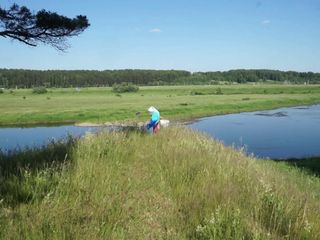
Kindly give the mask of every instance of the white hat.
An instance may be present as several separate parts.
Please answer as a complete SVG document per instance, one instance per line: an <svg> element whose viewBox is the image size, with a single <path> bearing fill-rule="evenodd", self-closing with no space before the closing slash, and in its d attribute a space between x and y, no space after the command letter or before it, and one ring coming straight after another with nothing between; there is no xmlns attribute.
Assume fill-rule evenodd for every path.
<svg viewBox="0 0 320 240"><path fill-rule="evenodd" d="M148 112L152 113L156 111L157 111L155 107L151 106L148 108Z"/></svg>

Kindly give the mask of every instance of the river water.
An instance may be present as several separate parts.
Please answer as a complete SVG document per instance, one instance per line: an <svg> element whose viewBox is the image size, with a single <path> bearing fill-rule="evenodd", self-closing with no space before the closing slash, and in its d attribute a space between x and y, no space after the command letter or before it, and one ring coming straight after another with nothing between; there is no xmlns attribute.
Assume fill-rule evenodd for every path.
<svg viewBox="0 0 320 240"><path fill-rule="evenodd" d="M276 159L301 158L315 156L320 156L320 105L314 105L310 106L305 106L289 108L283 108L267 111L247 112L202 118L195 122L188 125L191 128L207 134L229 146L233 146L236 148L243 148L249 154L259 157Z"/></svg>
<svg viewBox="0 0 320 240"><path fill-rule="evenodd" d="M96 127L80 127L68 125L69 126L48 126L34 127L12 128L0 128L0 148L2 152L6 152L14 150L22 150L28 147L30 148L42 146L47 144L52 141L61 140L67 138L69 134L74 137L79 137L89 132L96 132L100 129Z"/></svg>

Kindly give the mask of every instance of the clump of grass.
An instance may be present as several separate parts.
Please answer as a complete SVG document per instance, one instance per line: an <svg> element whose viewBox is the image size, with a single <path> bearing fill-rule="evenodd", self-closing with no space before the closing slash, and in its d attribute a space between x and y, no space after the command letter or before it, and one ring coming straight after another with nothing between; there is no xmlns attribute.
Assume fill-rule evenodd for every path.
<svg viewBox="0 0 320 240"><path fill-rule="evenodd" d="M205 93L198 91L191 91L190 95L205 95Z"/></svg>
<svg viewBox="0 0 320 240"><path fill-rule="evenodd" d="M308 176L294 169L282 168L274 162L257 161L248 157L209 138L184 128L171 127L161 130L157 135L148 135L137 132L103 133L96 136L90 135L78 142L72 153L71 159L73 164L68 167L68 171L60 171L59 179L41 199L12 207L0 207L0 238L53 239L69 238L80 239L247 239L318 239L320 228L319 179ZM40 179L44 175L35 175Z"/></svg>
<svg viewBox="0 0 320 240"><path fill-rule="evenodd" d="M190 104L186 103L181 103L178 105L183 106L188 106Z"/></svg>
<svg viewBox="0 0 320 240"><path fill-rule="evenodd" d="M247 229L241 216L240 209L230 209L224 205L224 207L218 206L209 218L205 219L203 223L197 226L196 231L195 238L204 240L206 239L210 240L211 239L252 239L253 235Z"/></svg>

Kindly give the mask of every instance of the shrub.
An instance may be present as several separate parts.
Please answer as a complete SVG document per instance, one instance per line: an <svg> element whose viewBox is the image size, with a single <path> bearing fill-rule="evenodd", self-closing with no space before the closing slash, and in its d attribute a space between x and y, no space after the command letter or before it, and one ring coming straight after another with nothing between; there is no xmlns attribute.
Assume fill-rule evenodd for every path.
<svg viewBox="0 0 320 240"><path fill-rule="evenodd" d="M32 92L35 94L44 94L48 92L46 88L44 87L37 87L32 89L34 90Z"/></svg>
<svg viewBox="0 0 320 240"><path fill-rule="evenodd" d="M217 88L216 93L218 95L222 95L223 93L221 88Z"/></svg>
<svg viewBox="0 0 320 240"><path fill-rule="evenodd" d="M0 94L4 93L4 90L2 89L0 89Z"/></svg>
<svg viewBox="0 0 320 240"><path fill-rule="evenodd" d="M113 87L113 91L117 93L132 92L137 92L139 89L140 88L132 83L128 82L124 82L120 84L114 84Z"/></svg>
<svg viewBox="0 0 320 240"><path fill-rule="evenodd" d="M216 80L212 80L208 83L211 85L219 85L220 83L220 82Z"/></svg>

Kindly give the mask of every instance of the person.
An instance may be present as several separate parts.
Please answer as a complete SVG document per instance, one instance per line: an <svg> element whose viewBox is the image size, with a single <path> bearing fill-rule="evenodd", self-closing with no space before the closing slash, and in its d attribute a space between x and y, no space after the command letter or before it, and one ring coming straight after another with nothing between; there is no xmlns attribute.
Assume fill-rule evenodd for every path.
<svg viewBox="0 0 320 240"><path fill-rule="evenodd" d="M160 115L159 111L154 107L152 106L148 108L148 112L150 113L151 117L149 123L148 122L147 126L148 131L151 127L153 133L157 133L160 129Z"/></svg>

